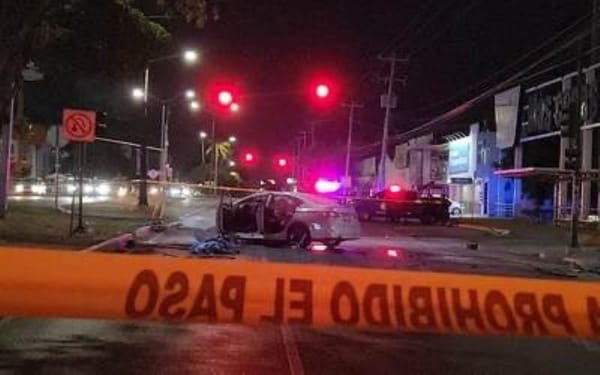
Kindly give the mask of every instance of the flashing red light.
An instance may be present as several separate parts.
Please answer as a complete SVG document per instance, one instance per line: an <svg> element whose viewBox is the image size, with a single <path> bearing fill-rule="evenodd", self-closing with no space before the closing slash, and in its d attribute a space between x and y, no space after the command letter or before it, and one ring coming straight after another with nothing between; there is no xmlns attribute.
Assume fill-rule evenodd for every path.
<svg viewBox="0 0 600 375"><path fill-rule="evenodd" d="M251 153L246 153L244 156L244 160L247 162L251 162L254 161L254 155Z"/></svg>
<svg viewBox="0 0 600 375"><path fill-rule="evenodd" d="M328 85L324 84L318 84L315 89L315 93L318 98L326 98L328 97L330 93L330 89Z"/></svg>
<svg viewBox="0 0 600 375"><path fill-rule="evenodd" d="M341 187L341 183L337 181L335 181L324 179L321 178L316 181L315 186L315 190L319 193L325 194L328 193L332 193L338 191Z"/></svg>
<svg viewBox="0 0 600 375"><path fill-rule="evenodd" d="M233 101L233 95L231 91L227 90L223 90L218 93L218 100L219 104L224 106L228 106L232 105Z"/></svg>
<svg viewBox="0 0 600 375"><path fill-rule="evenodd" d="M397 193L401 191L401 187L398 185L392 185L389 187L389 191L392 193Z"/></svg>
<svg viewBox="0 0 600 375"><path fill-rule="evenodd" d="M398 251L394 249L388 249L387 251L387 255L390 257L398 257Z"/></svg>

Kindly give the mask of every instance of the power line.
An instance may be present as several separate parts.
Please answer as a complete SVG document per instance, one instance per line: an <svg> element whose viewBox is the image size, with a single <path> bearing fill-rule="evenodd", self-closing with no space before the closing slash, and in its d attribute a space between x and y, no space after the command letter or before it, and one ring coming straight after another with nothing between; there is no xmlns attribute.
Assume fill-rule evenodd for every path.
<svg viewBox="0 0 600 375"><path fill-rule="evenodd" d="M480 88L480 87L493 81L497 77L522 63L530 57L554 43L592 16L588 15L585 15L576 20L576 21L560 31L549 39L548 39L538 46L528 52L509 64L476 83L462 90L458 93L450 97L436 103L413 109L413 112L420 112L428 110L450 102Z"/></svg>
<svg viewBox="0 0 600 375"><path fill-rule="evenodd" d="M591 31L589 29L585 29L555 48L545 54L540 58L510 77L492 87L475 97L417 127L408 131L393 137L394 140L406 139L417 133L426 131L441 122L449 120L466 112L466 111L490 96L517 83L524 78L522 76L544 62L576 43L581 39L586 37ZM359 150L380 145L379 141L371 144L366 145L356 148Z"/></svg>
<svg viewBox="0 0 600 375"><path fill-rule="evenodd" d="M451 110L443 114L424 124L406 132L397 137L407 137L414 133L423 131L433 126L442 121L448 120L457 116L463 113L474 105L478 103L497 92L515 84L515 82L522 78L522 76L550 58L587 36L591 31L587 29L545 54L544 56L502 82L487 90L481 94L463 103Z"/></svg>
<svg viewBox="0 0 600 375"><path fill-rule="evenodd" d="M432 43L438 39L447 31L450 26L452 26L457 19L456 15L450 21L446 23L445 27L442 27L438 29L437 33L430 37L421 39L425 41L421 45L413 51L408 54L409 57L412 57L420 52ZM460 15L464 17L477 5L479 4L477 1L473 0L469 5L462 9Z"/></svg>

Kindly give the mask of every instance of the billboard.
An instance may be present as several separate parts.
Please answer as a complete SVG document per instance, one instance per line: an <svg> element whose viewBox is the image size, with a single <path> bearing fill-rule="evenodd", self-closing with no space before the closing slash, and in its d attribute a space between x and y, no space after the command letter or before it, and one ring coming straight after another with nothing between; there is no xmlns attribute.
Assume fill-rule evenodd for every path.
<svg viewBox="0 0 600 375"><path fill-rule="evenodd" d="M448 171L448 175L453 175L467 173L469 172L470 154L470 137L466 137L458 140L452 141L449 144Z"/></svg>

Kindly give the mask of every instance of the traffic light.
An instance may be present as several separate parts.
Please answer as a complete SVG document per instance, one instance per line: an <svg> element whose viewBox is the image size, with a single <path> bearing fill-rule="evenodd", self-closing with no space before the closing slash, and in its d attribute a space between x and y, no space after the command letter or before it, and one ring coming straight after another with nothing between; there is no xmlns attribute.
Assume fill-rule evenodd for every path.
<svg viewBox="0 0 600 375"><path fill-rule="evenodd" d="M217 82L209 85L208 90L208 102L212 110L223 115L230 115L239 111L241 97L239 89L235 84L227 82Z"/></svg>
<svg viewBox="0 0 600 375"><path fill-rule="evenodd" d="M312 105L317 108L323 109L327 109L333 106L337 101L337 97L339 93L339 88L334 79L322 76L312 80L309 86L309 94Z"/></svg>
<svg viewBox="0 0 600 375"><path fill-rule="evenodd" d="M277 160L277 164L280 168L284 168L288 166L288 162L286 158L278 158Z"/></svg>
<svg viewBox="0 0 600 375"><path fill-rule="evenodd" d="M257 158L255 154L255 153L248 151L244 153L243 152L242 162L244 165L249 166L256 164Z"/></svg>
<svg viewBox="0 0 600 375"><path fill-rule="evenodd" d="M279 155L275 157L273 162L274 162L275 169L280 172L285 172L290 170L291 164L290 160L287 155Z"/></svg>
<svg viewBox="0 0 600 375"><path fill-rule="evenodd" d="M233 95L231 91L227 90L222 90L218 92L218 94L217 99L219 104L226 107L230 106L233 102Z"/></svg>
<svg viewBox="0 0 600 375"><path fill-rule="evenodd" d="M568 170L574 170L578 169L579 159L579 150L575 147L569 147L565 149L565 161L564 168Z"/></svg>
<svg viewBox="0 0 600 375"><path fill-rule="evenodd" d="M318 84L315 88L315 94L317 98L325 99L326 98L330 95L330 91L331 91L328 85L321 83L323 84Z"/></svg>

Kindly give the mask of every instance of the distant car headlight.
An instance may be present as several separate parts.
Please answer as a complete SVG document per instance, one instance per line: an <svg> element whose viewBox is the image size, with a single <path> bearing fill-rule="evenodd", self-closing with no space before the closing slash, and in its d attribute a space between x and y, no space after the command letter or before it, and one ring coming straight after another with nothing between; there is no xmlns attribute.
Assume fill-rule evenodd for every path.
<svg viewBox="0 0 600 375"><path fill-rule="evenodd" d="M193 194L192 193L191 189L185 187L181 189L181 195L185 197L189 197Z"/></svg>
<svg viewBox="0 0 600 375"><path fill-rule="evenodd" d="M15 187L15 192L18 193L23 193L24 191L24 185L22 184L16 184Z"/></svg>
<svg viewBox="0 0 600 375"><path fill-rule="evenodd" d="M169 190L169 192L170 196L175 197L180 196L182 194L182 190L179 188L175 187L171 187Z"/></svg>
<svg viewBox="0 0 600 375"><path fill-rule="evenodd" d="M67 187L67 192L71 194L75 192L77 189L76 185L72 184L68 184Z"/></svg>
<svg viewBox="0 0 600 375"><path fill-rule="evenodd" d="M122 197L126 196L128 191L126 187L119 187L118 191L117 192L118 197Z"/></svg>
<svg viewBox="0 0 600 375"><path fill-rule="evenodd" d="M40 195L46 194L47 188L45 184L35 184L31 186L31 189L32 193Z"/></svg>
<svg viewBox="0 0 600 375"><path fill-rule="evenodd" d="M93 185L89 184L85 184L83 188L83 192L86 194L90 194L94 192L94 188Z"/></svg>
<svg viewBox="0 0 600 375"><path fill-rule="evenodd" d="M96 192L100 195L109 195L111 191L111 188L109 184L105 183L102 183L95 188Z"/></svg>
<svg viewBox="0 0 600 375"><path fill-rule="evenodd" d="M159 193L159 189L157 187L153 186L151 188L150 186L149 193L151 195L155 195Z"/></svg>

